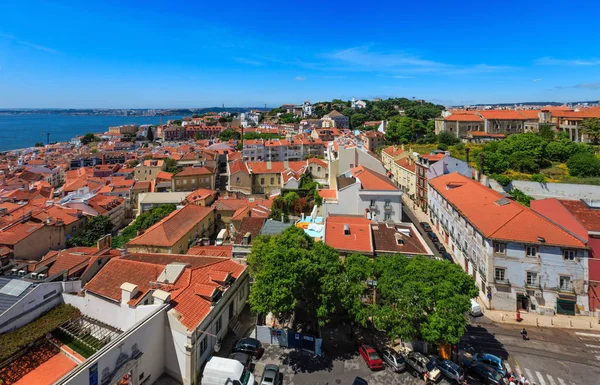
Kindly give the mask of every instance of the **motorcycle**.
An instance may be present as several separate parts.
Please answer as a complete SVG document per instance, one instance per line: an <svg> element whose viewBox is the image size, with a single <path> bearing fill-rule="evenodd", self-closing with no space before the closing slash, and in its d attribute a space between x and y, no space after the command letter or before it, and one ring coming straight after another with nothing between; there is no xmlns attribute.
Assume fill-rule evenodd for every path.
<svg viewBox="0 0 600 385"><path fill-rule="evenodd" d="M523 328L520 334L521 334L521 335L524 341L525 340L529 340L528 334L525 328Z"/></svg>

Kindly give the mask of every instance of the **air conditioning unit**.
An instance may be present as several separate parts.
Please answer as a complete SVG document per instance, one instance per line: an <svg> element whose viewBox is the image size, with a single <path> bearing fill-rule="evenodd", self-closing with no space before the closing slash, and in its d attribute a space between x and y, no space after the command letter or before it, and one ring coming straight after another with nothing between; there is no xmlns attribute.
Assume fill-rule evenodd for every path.
<svg viewBox="0 0 600 385"><path fill-rule="evenodd" d="M541 291L537 290L536 289L535 296L537 298L542 298L543 296Z"/></svg>
<svg viewBox="0 0 600 385"><path fill-rule="evenodd" d="M19 270L18 273L19 276L23 276L25 275L25 271L23 270Z"/></svg>
<svg viewBox="0 0 600 385"><path fill-rule="evenodd" d="M37 275L37 273L31 273L31 277L34 279L36 279Z"/></svg>
<svg viewBox="0 0 600 385"><path fill-rule="evenodd" d="M37 276L39 280L43 280L46 279L46 274L38 274Z"/></svg>

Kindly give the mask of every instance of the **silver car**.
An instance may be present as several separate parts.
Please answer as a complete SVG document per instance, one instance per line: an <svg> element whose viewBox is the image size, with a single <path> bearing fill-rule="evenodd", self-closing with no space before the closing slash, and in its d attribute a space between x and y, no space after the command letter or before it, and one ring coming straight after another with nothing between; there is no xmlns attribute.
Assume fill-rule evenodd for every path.
<svg viewBox="0 0 600 385"><path fill-rule="evenodd" d="M267 364L264 369L263 377L262 378L261 385L277 385L278 383L279 371L279 367L276 365L271 364Z"/></svg>
<svg viewBox="0 0 600 385"><path fill-rule="evenodd" d="M436 365L443 375L450 379L455 381L460 384L464 381L464 373L462 369L455 363L449 360L444 360L436 357Z"/></svg>
<svg viewBox="0 0 600 385"><path fill-rule="evenodd" d="M392 370L396 372L400 372L406 369L406 364L404 359L402 355L387 349L382 351L382 357L384 361Z"/></svg>

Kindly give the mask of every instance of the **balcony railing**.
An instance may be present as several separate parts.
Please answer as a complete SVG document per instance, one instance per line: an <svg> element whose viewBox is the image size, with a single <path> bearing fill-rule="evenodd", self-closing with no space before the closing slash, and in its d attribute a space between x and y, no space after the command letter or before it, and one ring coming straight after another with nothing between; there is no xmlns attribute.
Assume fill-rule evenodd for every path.
<svg viewBox="0 0 600 385"><path fill-rule="evenodd" d="M384 209L387 210L391 210L392 208L392 207L391 203L385 203L384 205Z"/></svg>

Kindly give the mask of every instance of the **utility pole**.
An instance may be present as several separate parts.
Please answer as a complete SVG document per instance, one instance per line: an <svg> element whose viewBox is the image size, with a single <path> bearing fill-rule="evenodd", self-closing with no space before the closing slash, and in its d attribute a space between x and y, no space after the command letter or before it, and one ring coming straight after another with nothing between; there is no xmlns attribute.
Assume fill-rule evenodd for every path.
<svg viewBox="0 0 600 385"><path fill-rule="evenodd" d="M47 144L49 144L49 140L51 133L49 132L44 132L40 134L43 135L41 136L46 135L47 139Z"/></svg>

